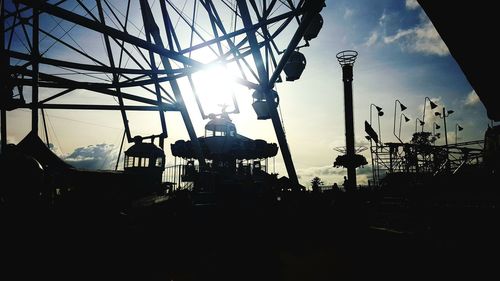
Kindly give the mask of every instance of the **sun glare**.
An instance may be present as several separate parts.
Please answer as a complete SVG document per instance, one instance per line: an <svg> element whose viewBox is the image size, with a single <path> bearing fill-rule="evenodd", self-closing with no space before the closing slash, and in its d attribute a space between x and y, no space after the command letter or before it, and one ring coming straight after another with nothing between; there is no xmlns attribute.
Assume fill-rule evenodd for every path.
<svg viewBox="0 0 500 281"><path fill-rule="evenodd" d="M229 71L226 67L218 65L198 72L193 76L193 80L204 110L206 114L213 113L219 113L223 104L228 105L228 110L232 110L233 106L232 95L234 91L234 87L235 83Z"/></svg>

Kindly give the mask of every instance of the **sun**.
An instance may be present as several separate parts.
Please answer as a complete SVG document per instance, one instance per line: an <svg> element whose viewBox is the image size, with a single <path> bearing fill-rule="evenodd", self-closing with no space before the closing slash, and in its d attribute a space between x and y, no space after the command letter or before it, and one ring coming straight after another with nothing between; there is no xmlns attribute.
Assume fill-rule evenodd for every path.
<svg viewBox="0 0 500 281"><path fill-rule="evenodd" d="M235 82L227 66L221 65L215 65L217 66L212 66L197 72L193 76L193 81L198 95L204 110L206 114L213 113L220 113L221 105L229 105L228 110L231 110L233 103L232 97L235 89Z"/></svg>

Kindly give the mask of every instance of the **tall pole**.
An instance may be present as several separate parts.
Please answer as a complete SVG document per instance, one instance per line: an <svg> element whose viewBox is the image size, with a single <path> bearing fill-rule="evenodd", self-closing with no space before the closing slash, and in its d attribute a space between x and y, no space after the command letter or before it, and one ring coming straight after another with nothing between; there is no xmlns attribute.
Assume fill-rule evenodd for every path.
<svg viewBox="0 0 500 281"><path fill-rule="evenodd" d="M407 109L407 107L402 104L397 98L395 101L394 118L394 122L393 133L396 138L402 143L403 143L401 139L400 138L400 134L398 135L396 135L396 118L397 104L399 101L401 111L403 111ZM401 121L401 116L400 119Z"/></svg>
<svg viewBox="0 0 500 281"><path fill-rule="evenodd" d="M382 143L381 135L380 124L380 116L382 116L384 114L381 107L379 107L372 103L370 106L370 126L372 126L372 107L375 106L377 110L378 122L378 134L379 142Z"/></svg>
<svg viewBox="0 0 500 281"><path fill-rule="evenodd" d="M455 145L457 145L457 141L458 137L457 139L458 131L458 124L456 124L455 129Z"/></svg>
<svg viewBox="0 0 500 281"><path fill-rule="evenodd" d="M400 136L396 136L396 116L397 104L398 100L395 101L394 117L394 122L393 131L394 137L395 135L397 139L402 143L401 139L398 137Z"/></svg>
<svg viewBox="0 0 500 281"><path fill-rule="evenodd" d="M428 97L425 97L424 100L423 117L421 121L423 122L421 124L422 128L421 132L424 132L425 120L426 103L427 100L429 100L429 103L432 111L434 109L438 106Z"/></svg>
<svg viewBox="0 0 500 281"><path fill-rule="evenodd" d="M445 143L448 151L448 144L447 133L446 116L446 112L444 106L443 108L443 119L444 127L445 139Z"/></svg>
<svg viewBox="0 0 500 281"><path fill-rule="evenodd" d="M383 144L382 141L381 135L380 122L380 115L381 114L377 113L378 121L377 119L378 124L379 140L381 144Z"/></svg>
<svg viewBox="0 0 500 281"><path fill-rule="evenodd" d="M356 186L356 169L354 161L355 157L355 152L354 139L355 141L354 128L353 103L352 89L353 71L353 65L357 56L357 51L343 51L337 54L337 58L342 68L344 88L344 98L345 120L346 148L346 155L348 160L347 169L347 189L353 190Z"/></svg>
<svg viewBox="0 0 500 281"><path fill-rule="evenodd" d="M398 139L400 139L402 121L403 113L401 113L400 116L399 128L398 135Z"/></svg>
<svg viewBox="0 0 500 281"><path fill-rule="evenodd" d="M373 149L373 141L371 137L370 139L370 149L371 155L370 153L372 164L372 177L374 185L378 185L376 178L375 168L374 164ZM371 104L370 107L370 126L372 126L372 108L373 104ZM376 147L375 148L377 152L378 145L377 141L376 143Z"/></svg>
<svg viewBox="0 0 500 281"><path fill-rule="evenodd" d="M447 132L446 117L446 113L444 105L443 108L443 114L444 132L445 136L446 154L446 167L448 173L450 171L449 150L448 143Z"/></svg>
<svg viewBox="0 0 500 281"><path fill-rule="evenodd" d="M7 99L8 92L0 92L1 112L1 117L0 115L1 122L0 127L1 125L1 149L2 153L6 153L7 143L7 130L6 113L5 104L4 104ZM4 39L5 35L4 28L4 1L0 1L0 32L1 30L0 39L0 68L2 72L7 70L7 57L4 50L5 48L5 43ZM1 89L5 91L9 91L7 87L3 86ZM7 77L6 73L1 73L2 77ZM1 81L5 86L6 81Z"/></svg>
<svg viewBox="0 0 500 281"><path fill-rule="evenodd" d="M39 13L38 9L34 7L33 12L32 43L33 51L32 49L33 63L32 68L33 72L32 83L32 131L35 135L38 135L38 92L39 64Z"/></svg>
<svg viewBox="0 0 500 281"><path fill-rule="evenodd" d="M50 148L50 144L48 135L48 131L46 122L45 113L43 108L41 108L42 121L43 121L45 137L46 141L47 148L51 149Z"/></svg>
<svg viewBox="0 0 500 281"><path fill-rule="evenodd" d="M122 150L124 142L126 135L126 130L124 130L124 131L121 142L119 151L117 157L117 159L115 167L115 172L118 168L119 163Z"/></svg>
<svg viewBox="0 0 500 281"><path fill-rule="evenodd" d="M429 97L425 97L424 100L423 113L423 117L421 121L422 121L421 124L421 132L425 131L424 130L425 122L425 117L426 105L426 101L428 98ZM417 133L417 128L416 131ZM430 102L430 99L429 100Z"/></svg>

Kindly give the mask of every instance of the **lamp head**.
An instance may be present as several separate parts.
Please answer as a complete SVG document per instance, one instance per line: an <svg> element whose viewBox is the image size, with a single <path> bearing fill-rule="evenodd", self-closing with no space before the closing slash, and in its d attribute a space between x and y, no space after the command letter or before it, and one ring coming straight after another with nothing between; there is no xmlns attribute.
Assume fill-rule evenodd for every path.
<svg viewBox="0 0 500 281"><path fill-rule="evenodd" d="M409 118L404 115L405 121L405 122L409 122L410 120L410 118Z"/></svg>
<svg viewBox="0 0 500 281"><path fill-rule="evenodd" d="M463 126L462 128L461 126L457 124L458 131L462 131L463 130Z"/></svg>
<svg viewBox="0 0 500 281"><path fill-rule="evenodd" d="M429 99L429 104L430 102L431 109L435 109L437 106L437 104L433 102Z"/></svg>
<svg viewBox="0 0 500 281"><path fill-rule="evenodd" d="M440 126L437 124L435 124L435 128L438 129L440 129Z"/></svg>
<svg viewBox="0 0 500 281"><path fill-rule="evenodd" d="M433 113L436 115L434 116L441 116L441 114L442 113L438 112Z"/></svg>
<svg viewBox="0 0 500 281"><path fill-rule="evenodd" d="M454 111L452 110L448 110L447 113L448 115L454 113Z"/></svg>

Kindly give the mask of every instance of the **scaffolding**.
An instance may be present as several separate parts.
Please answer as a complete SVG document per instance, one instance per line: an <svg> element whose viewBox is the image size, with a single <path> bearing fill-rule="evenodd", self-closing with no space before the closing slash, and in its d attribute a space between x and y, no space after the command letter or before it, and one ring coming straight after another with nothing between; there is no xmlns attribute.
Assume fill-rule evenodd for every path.
<svg viewBox="0 0 500 281"><path fill-rule="evenodd" d="M424 175L432 176L456 174L468 167L476 167L482 165L484 142L483 140L478 140L448 145L441 145L410 143L383 143L371 142L370 150L373 163L372 172L373 184L379 187L386 175L396 173L404 173L410 176L417 176L411 178L419 178Z"/></svg>

